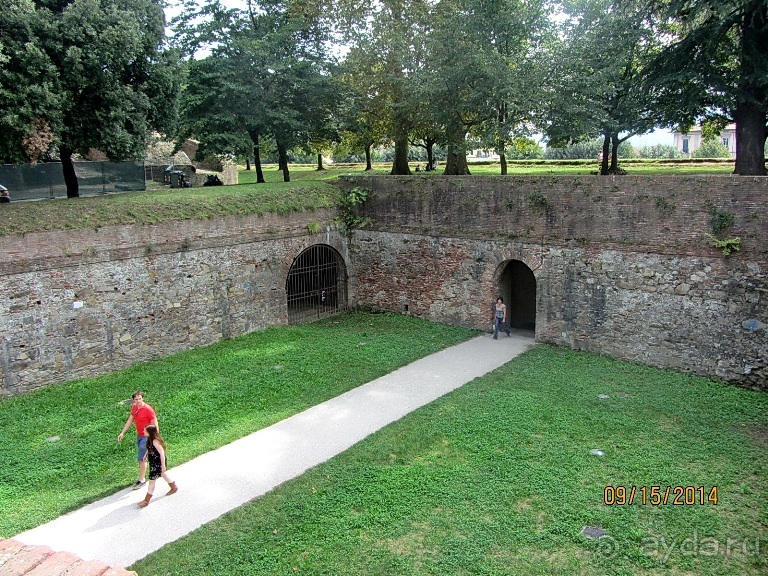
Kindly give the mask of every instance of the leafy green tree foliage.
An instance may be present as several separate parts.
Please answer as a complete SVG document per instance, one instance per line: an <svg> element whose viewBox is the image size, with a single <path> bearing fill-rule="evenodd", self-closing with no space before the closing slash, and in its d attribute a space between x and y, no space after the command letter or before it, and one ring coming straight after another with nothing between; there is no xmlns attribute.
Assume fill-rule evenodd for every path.
<svg viewBox="0 0 768 576"><path fill-rule="evenodd" d="M537 74L533 56L537 53L538 37L546 21L543 2L536 0L508 0L493 2L482 0L442 0L437 2L430 13L430 30L426 41L428 66L421 70L418 92L422 101L429 103L431 116L440 127L448 152L445 174L469 174L466 158L466 138L469 133L479 136L503 154L507 143L529 120L541 79Z"/></svg>
<svg viewBox="0 0 768 576"><path fill-rule="evenodd" d="M171 131L176 114L176 97L179 89L177 58L164 50L165 24L162 3L156 0L11 0L9 7L0 11L0 28L3 32L3 71L0 75L0 96L4 110L16 110L2 115L3 126L0 149L5 161L18 161L29 154L31 141L38 141L48 129L55 137L62 163L68 197L80 195L72 155L93 148L103 151L112 161L143 156L152 129Z"/></svg>
<svg viewBox="0 0 768 576"><path fill-rule="evenodd" d="M544 158L549 159L563 160L578 159L588 159L597 161L603 152L604 139L599 137L594 139L577 142L561 147L549 146L544 153ZM627 146L623 146L618 150L619 158L629 158L635 156L634 150Z"/></svg>
<svg viewBox="0 0 768 576"><path fill-rule="evenodd" d="M490 98L492 117L471 131L481 142L495 149L500 158L501 175L507 174L506 161L508 150L512 158L529 157L530 153L542 152L529 138L536 113L544 96L543 89L547 72L548 49L555 31L551 21L548 17L551 7L546 0L507 0L492 2L483 0L471 2L469 6L482 41L483 33L487 38L485 48L490 50L489 58L495 83Z"/></svg>
<svg viewBox="0 0 768 576"><path fill-rule="evenodd" d="M244 153L247 141L252 149L258 182L265 182L261 165L261 143L265 137L274 138L284 181L289 181L288 151L297 146L310 146L311 140L320 141L326 139L338 92L334 84L326 51L327 30L310 3L264 0L260 2L249 2L247 10L229 9L219 2L207 3L201 6L188 6L186 11L174 24L178 32L177 42L191 56L204 47L210 54L201 60L191 60L189 83L184 92L183 121L184 135L199 138L208 153L231 154Z"/></svg>
<svg viewBox="0 0 768 576"><path fill-rule="evenodd" d="M651 131L659 121L657 94L645 81L645 72L661 49L661 31L653 13L644 5L643 0L572 0L564 4L569 17L563 24L564 38L553 61L548 104L548 122L544 129L551 145L559 146L599 135L603 139L601 174L615 173L618 169L619 146L631 137Z"/></svg>
<svg viewBox="0 0 768 576"><path fill-rule="evenodd" d="M427 118L426 124L435 127L448 152L445 174L469 174L466 158L468 134L502 154L502 172L506 171L505 151L507 142L515 136L528 121L540 81L534 59L538 46L538 37L547 22L543 2L536 0L506 0L499 2L488 2L481 0L442 0L434 5L429 15L430 28L425 38L426 58L427 65L418 71L416 90L419 101L425 103L423 115Z"/></svg>
<svg viewBox="0 0 768 576"><path fill-rule="evenodd" d="M30 155L23 143L25 138L34 138L38 131L50 127L48 118L52 118L62 98L56 91L56 66L44 50L38 32L40 25L32 0L20 0L6 4L0 12L0 161L7 163L22 163L30 160L35 161L48 150L37 150Z"/></svg>
<svg viewBox="0 0 768 576"><path fill-rule="evenodd" d="M408 160L409 136L415 125L419 107L415 86L418 71L426 65L424 47L424 35L429 25L428 12L431 2L427 0L384 0L374 3L362 3L351 0L336 0L335 5L341 19L339 23L343 38L350 46L349 61L355 71L354 76L370 75L369 80L358 83L358 87L368 86L363 92L371 100L367 103L376 107L374 112L385 124L388 139L394 143L395 152L391 173L401 175L410 174ZM367 117L366 121L373 136L379 137L378 129Z"/></svg>
<svg viewBox="0 0 768 576"><path fill-rule="evenodd" d="M358 42L348 53L339 70L339 81L343 89L341 94L343 99L339 107L338 114L342 142L350 151L359 150L364 152L367 171L372 169L372 148L389 142L390 120L385 113L389 104L388 93L380 76L383 69L378 58L372 58L373 54Z"/></svg>
<svg viewBox="0 0 768 576"><path fill-rule="evenodd" d="M704 138L701 145L692 155L693 158L730 158L731 154L719 138L715 137Z"/></svg>
<svg viewBox="0 0 768 576"><path fill-rule="evenodd" d="M638 154L640 158L657 159L677 159L686 157L686 155L672 145L657 144L655 145L639 147Z"/></svg>
<svg viewBox="0 0 768 576"><path fill-rule="evenodd" d="M766 123L768 119L768 60L766 49L768 45L768 3L764 0L648 0L650 6L668 18L676 27L677 35L655 62L649 78L660 88L665 99L664 112L668 125L690 126L702 117L719 118L723 121L732 119L736 124L736 159L734 173L744 175L765 175Z"/></svg>
<svg viewBox="0 0 768 576"><path fill-rule="evenodd" d="M506 147L506 153L509 158L518 160L542 158L544 153L542 147L533 139L525 137L516 137Z"/></svg>

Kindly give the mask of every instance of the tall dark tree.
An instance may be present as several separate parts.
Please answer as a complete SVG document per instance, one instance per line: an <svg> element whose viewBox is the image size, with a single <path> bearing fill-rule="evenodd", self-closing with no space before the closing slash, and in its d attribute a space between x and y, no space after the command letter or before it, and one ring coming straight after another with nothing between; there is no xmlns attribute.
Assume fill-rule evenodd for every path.
<svg viewBox="0 0 768 576"><path fill-rule="evenodd" d="M768 115L768 4L765 0L648 0L653 8L667 17L671 23L677 25L677 37L657 59L652 70L651 80L663 89L667 104L664 108L668 124L686 127L703 118L718 117L736 122L736 159L734 173L742 175L766 175L764 146L766 142Z"/></svg>
<svg viewBox="0 0 768 576"><path fill-rule="evenodd" d="M2 53L6 60L1 80L0 94L16 93L16 108L22 112L8 121L14 129L2 134L2 151L7 159L18 160L23 142L18 139L20 134L31 135L42 126L48 127L54 135L58 146L69 198L79 196L79 188L72 155L94 148L101 150L112 160L142 157L152 130L171 131L176 115L176 105L179 86L178 58L164 50L165 22L162 3L158 0L126 0L122 2L106 0L12 0L10 9L0 11L0 27L3 31L3 41L9 40L10 51ZM31 62L32 72L41 74L31 85L23 85L23 77Z"/></svg>
<svg viewBox="0 0 768 576"><path fill-rule="evenodd" d="M38 150L30 156L24 144L25 139L34 137L37 132L58 119L58 111L63 96L56 90L57 74L55 63L44 49L40 35L41 24L32 0L12 1L0 11L0 163L23 163L30 160L35 161L44 151Z"/></svg>

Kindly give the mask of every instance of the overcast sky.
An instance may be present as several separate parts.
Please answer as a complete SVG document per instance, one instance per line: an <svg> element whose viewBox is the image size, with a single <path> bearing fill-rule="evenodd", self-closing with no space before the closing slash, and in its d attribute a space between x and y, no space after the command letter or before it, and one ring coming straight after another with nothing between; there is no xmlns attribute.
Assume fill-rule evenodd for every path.
<svg viewBox="0 0 768 576"><path fill-rule="evenodd" d="M673 145L673 136L671 131L667 129L660 129L652 132L652 133L641 136L632 137L629 141L634 147L651 146L658 144Z"/></svg>

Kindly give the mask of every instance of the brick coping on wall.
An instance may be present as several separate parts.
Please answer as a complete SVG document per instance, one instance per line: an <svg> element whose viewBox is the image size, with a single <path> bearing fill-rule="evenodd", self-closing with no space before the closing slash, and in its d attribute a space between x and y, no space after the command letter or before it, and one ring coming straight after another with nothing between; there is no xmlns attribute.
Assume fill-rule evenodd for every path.
<svg viewBox="0 0 768 576"><path fill-rule="evenodd" d="M136 573L122 568L112 568L98 561L86 561L68 552L57 552L46 546L37 546L27 545L11 539L0 539L0 576L136 576Z"/></svg>

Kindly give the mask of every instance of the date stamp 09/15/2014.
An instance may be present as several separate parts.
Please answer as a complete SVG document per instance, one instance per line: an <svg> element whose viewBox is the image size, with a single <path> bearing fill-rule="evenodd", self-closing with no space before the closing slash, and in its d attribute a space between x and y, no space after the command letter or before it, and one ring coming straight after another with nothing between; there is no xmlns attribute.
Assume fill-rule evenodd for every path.
<svg viewBox="0 0 768 576"><path fill-rule="evenodd" d="M710 505L718 505L718 489L716 485L709 488L702 486L609 486L605 487L603 495L603 504L611 506L630 506L635 504L656 506L669 505L679 506Z"/></svg>

